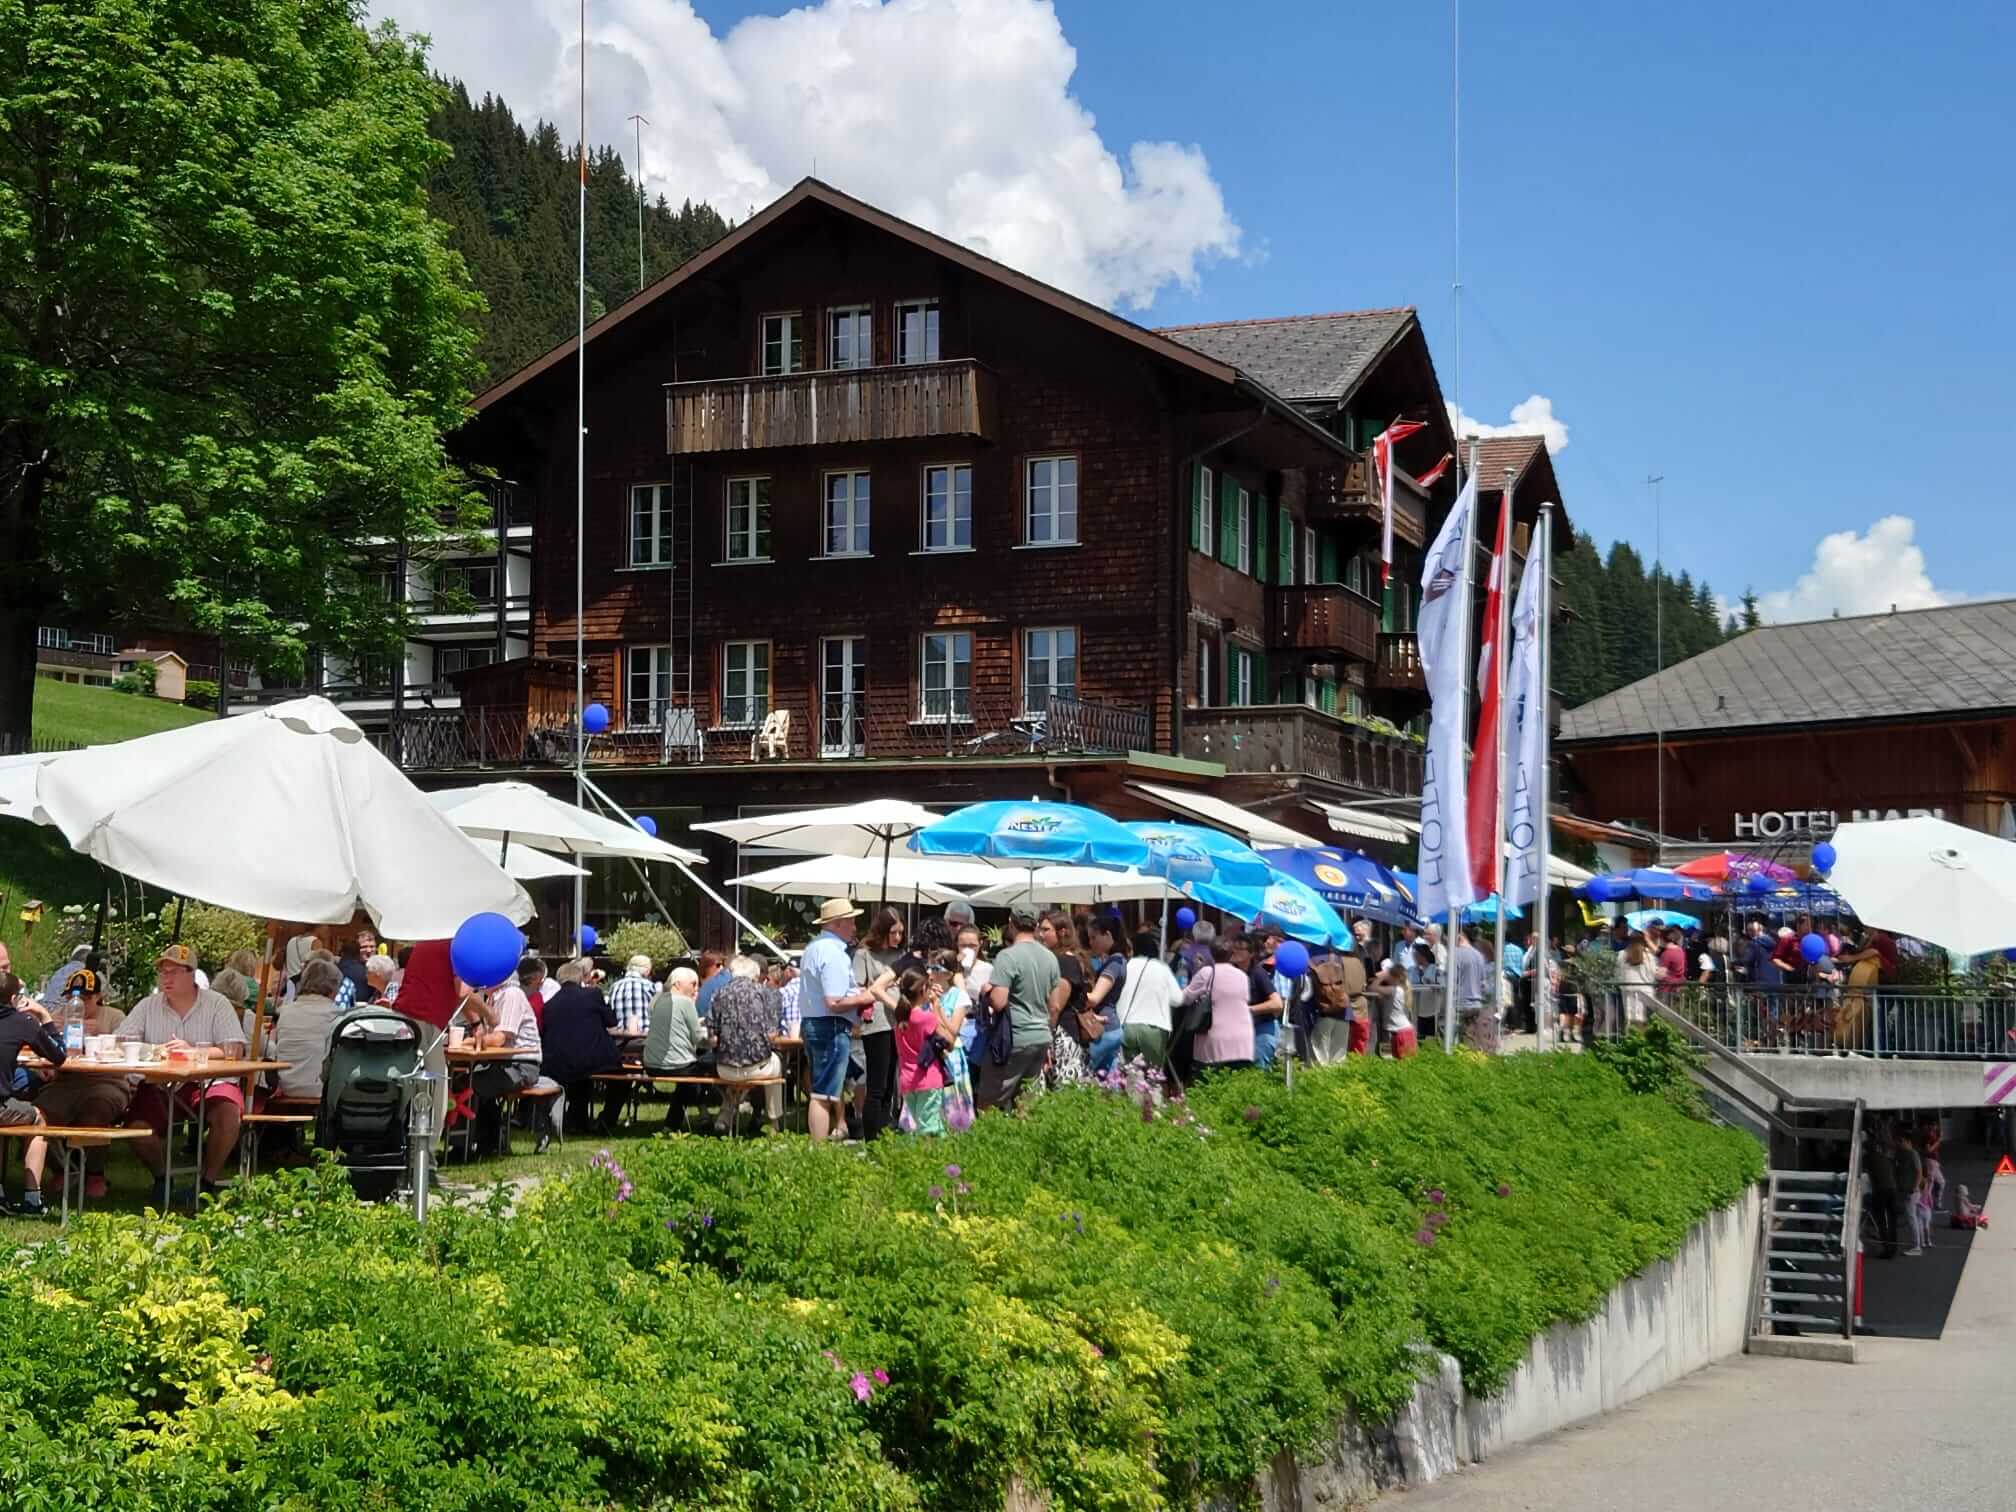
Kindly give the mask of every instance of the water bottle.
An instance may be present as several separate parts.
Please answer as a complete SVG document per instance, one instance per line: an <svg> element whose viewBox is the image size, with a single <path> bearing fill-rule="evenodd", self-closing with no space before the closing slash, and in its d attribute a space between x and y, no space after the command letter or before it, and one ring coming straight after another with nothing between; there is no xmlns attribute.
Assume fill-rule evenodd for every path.
<svg viewBox="0 0 2016 1512"><path fill-rule="evenodd" d="M85 1026L81 1006L74 998L69 1000L64 1023L64 1043L66 1056L80 1055L84 1047Z"/></svg>

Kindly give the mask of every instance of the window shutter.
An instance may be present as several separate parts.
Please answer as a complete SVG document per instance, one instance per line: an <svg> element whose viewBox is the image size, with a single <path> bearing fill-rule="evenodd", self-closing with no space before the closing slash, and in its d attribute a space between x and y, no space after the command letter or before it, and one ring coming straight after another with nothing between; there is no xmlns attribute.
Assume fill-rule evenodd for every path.
<svg viewBox="0 0 2016 1512"><path fill-rule="evenodd" d="M1221 474L1219 484L1218 519L1218 558L1223 563L1236 567L1238 530L1237 511L1238 486L1230 476Z"/></svg>
<svg viewBox="0 0 2016 1512"><path fill-rule="evenodd" d="M1319 706L1322 712L1335 716L1338 711L1338 684L1334 679L1325 678L1319 680Z"/></svg>
<svg viewBox="0 0 2016 1512"><path fill-rule="evenodd" d="M1190 509L1190 546L1192 550L1204 550L1205 544L1202 538L1202 497L1204 470L1201 464L1193 464Z"/></svg>
<svg viewBox="0 0 2016 1512"><path fill-rule="evenodd" d="M1335 540L1327 535L1319 539L1318 553L1319 580L1326 583L1340 582L1337 546Z"/></svg>
<svg viewBox="0 0 2016 1512"><path fill-rule="evenodd" d="M1293 521L1286 507L1282 505L1276 513L1277 537L1277 584L1290 586L1294 581L1295 532Z"/></svg>
<svg viewBox="0 0 2016 1512"><path fill-rule="evenodd" d="M1391 633L1395 631L1395 594L1390 581L1382 590L1381 597L1382 601L1381 628L1382 632Z"/></svg>

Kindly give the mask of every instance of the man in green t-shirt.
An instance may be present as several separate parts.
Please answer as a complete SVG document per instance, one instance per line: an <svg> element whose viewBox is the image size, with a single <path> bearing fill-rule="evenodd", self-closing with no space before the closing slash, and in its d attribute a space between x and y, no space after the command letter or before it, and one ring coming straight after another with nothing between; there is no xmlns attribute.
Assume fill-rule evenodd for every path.
<svg viewBox="0 0 2016 1512"><path fill-rule="evenodd" d="M1005 1061L997 1063L986 1049L980 1050L981 1072L975 1100L980 1108L1012 1109L1026 1080L1040 1074L1051 1049L1052 1031L1068 993L1054 953L1038 942L1034 913L1020 905L1012 913L1008 928L1010 944L995 957L988 1005L995 1014L1007 1013L1013 1045Z"/></svg>

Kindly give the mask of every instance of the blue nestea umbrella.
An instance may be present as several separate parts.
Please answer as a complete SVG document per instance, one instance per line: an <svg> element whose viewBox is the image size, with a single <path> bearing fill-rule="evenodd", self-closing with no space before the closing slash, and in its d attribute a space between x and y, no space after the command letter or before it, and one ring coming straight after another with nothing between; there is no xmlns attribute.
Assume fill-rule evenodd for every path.
<svg viewBox="0 0 2016 1512"><path fill-rule="evenodd" d="M1265 887L1272 879L1273 870L1268 859L1231 835L1204 826L1136 820L1123 826L1150 847L1151 858L1144 870L1179 885L1185 882L1208 882L1237 887Z"/></svg>
<svg viewBox="0 0 2016 1512"><path fill-rule="evenodd" d="M1418 923L1412 890L1400 875L1358 852L1328 847L1273 847L1261 853L1273 868L1303 883L1334 907L1392 925Z"/></svg>
<svg viewBox="0 0 2016 1512"><path fill-rule="evenodd" d="M1291 937L1336 948L1348 948L1353 941L1350 930L1336 910L1302 882L1277 871L1266 888L1237 888L1209 883L1187 883L1180 888L1184 894L1245 921L1276 927Z"/></svg>
<svg viewBox="0 0 2016 1512"><path fill-rule="evenodd" d="M1149 846L1112 818L1084 806L1059 803L994 801L969 805L914 833L908 843L913 852L925 855L973 857L1010 865L1075 865L1117 870L1147 867L1152 855Z"/></svg>
<svg viewBox="0 0 2016 1512"><path fill-rule="evenodd" d="M1665 869L1648 867L1617 873L1599 874L1575 889L1576 896L1592 902L1616 902L1631 898L1649 901L1712 901L1716 896L1715 888L1706 883Z"/></svg>

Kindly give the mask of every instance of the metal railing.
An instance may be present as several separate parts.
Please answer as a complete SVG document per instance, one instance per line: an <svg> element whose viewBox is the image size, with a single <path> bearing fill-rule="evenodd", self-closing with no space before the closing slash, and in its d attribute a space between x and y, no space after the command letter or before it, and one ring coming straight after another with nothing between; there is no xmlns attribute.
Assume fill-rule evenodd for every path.
<svg viewBox="0 0 2016 1512"><path fill-rule="evenodd" d="M1660 990L1658 1000L1734 1053L1879 1056L1883 1057L1988 1060L2016 1059L2016 993L1959 993L1935 989L1876 986L1687 986Z"/></svg>
<svg viewBox="0 0 2016 1512"><path fill-rule="evenodd" d="M1135 750L1153 750L1152 716L1144 709L1086 701L1075 696L1052 693L1046 703L1041 734L1043 748L1056 753L1124 753Z"/></svg>

